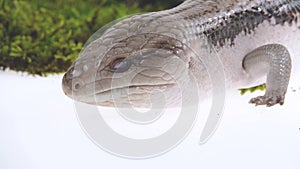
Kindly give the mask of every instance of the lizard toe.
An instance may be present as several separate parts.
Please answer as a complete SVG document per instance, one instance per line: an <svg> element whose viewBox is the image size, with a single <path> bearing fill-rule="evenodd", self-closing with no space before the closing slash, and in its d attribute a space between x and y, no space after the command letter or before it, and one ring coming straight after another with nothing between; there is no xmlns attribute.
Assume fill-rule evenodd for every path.
<svg viewBox="0 0 300 169"><path fill-rule="evenodd" d="M259 97L252 98L249 102L249 103L254 104L257 106L260 105L267 105L265 106L269 107L273 106L277 104L283 105L284 103L284 97L282 96L257 96Z"/></svg>

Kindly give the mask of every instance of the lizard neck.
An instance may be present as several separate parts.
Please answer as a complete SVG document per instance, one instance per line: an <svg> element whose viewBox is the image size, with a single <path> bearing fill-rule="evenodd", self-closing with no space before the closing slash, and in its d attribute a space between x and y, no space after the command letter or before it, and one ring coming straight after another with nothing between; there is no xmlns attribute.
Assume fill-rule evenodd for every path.
<svg viewBox="0 0 300 169"><path fill-rule="evenodd" d="M188 42L197 38L203 38L203 36L207 37L210 44L218 47L222 47L226 45L233 46L235 43L235 39L241 34L247 35L253 33L255 29L265 22L268 22L270 26L275 26L279 25L283 26L296 27L300 29L298 20L300 17L300 0L253 0L249 1L243 0L220 0L214 1L192 0L187 0L182 4L175 8L165 11L157 13L157 19L167 20L181 20L177 23L181 23L181 29L185 32L184 37Z"/></svg>

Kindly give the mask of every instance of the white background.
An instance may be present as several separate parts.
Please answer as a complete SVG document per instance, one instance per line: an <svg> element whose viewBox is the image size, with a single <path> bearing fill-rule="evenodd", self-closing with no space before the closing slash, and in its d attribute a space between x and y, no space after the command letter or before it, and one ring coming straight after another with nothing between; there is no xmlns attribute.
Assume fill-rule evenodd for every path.
<svg viewBox="0 0 300 169"><path fill-rule="evenodd" d="M163 168L193 168L216 169L222 168L239 169L264 169L268 168L277 169L300 169L300 100L299 81L292 84L289 88L284 106L277 106L270 108L258 107L248 104L250 98L263 94L259 92L253 93L241 96L238 91L231 91L227 93L226 108L220 125L214 136L205 145L198 145L201 129L206 118L205 113L199 113L198 120L190 134L181 144L166 154L152 159L142 160L131 160L119 158L107 153L95 145L85 134L77 118L73 101L65 96L61 88L61 81L62 75L56 75L45 78L29 76L9 71L0 73L0 94L1 99L0 106L0 169L96 169L103 168L107 169L114 168L146 169ZM114 127L118 127L118 121L114 122L114 118L109 119ZM298 89L292 93L291 87ZM114 110L101 109L105 112Z"/></svg>

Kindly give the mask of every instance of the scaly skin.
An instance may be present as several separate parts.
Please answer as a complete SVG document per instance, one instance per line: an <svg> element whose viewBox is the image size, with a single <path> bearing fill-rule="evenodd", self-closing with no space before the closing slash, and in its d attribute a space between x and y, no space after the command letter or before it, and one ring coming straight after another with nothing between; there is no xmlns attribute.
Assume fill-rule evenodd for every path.
<svg viewBox="0 0 300 169"><path fill-rule="evenodd" d="M161 95L153 91L163 92L168 106L177 106L180 102L180 91L177 85L180 81L180 88L192 92L189 85L194 79L198 87L198 94L201 99L206 98L211 89L210 76L203 61L209 61L213 55L218 56L223 66L213 71L224 71L226 80L226 87L233 88L241 88L263 83L262 79L267 75L266 94L251 100L253 104L270 106L283 103L290 75L298 69L291 70L291 61L299 63L300 26L299 22L300 12L300 0L195 0L188 0L179 6L169 10L138 15L124 19L106 28L98 35L93 42L89 43L63 78L63 89L67 96L79 101L96 105L126 107L132 105L140 107L165 106L160 100ZM149 94L155 97L150 104Z"/></svg>

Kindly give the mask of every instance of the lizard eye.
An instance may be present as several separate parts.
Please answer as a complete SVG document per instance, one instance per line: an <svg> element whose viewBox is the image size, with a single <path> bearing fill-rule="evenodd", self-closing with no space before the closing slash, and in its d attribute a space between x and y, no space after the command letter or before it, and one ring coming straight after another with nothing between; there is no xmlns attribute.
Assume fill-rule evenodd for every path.
<svg viewBox="0 0 300 169"><path fill-rule="evenodd" d="M110 64L110 69L115 72L117 73L121 73L126 71L129 70L130 66L131 68L132 62L131 64L130 60L123 58L118 58L116 59L112 62Z"/></svg>

